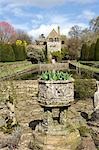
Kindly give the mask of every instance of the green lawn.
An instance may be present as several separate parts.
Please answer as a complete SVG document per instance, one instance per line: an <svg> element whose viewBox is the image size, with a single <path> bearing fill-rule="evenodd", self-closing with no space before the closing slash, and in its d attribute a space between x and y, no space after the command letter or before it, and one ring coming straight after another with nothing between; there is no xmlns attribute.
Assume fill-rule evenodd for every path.
<svg viewBox="0 0 99 150"><path fill-rule="evenodd" d="M74 61L69 62L73 65L82 69L84 69L88 70L92 72L99 73L99 68L98 68L91 66L80 64L81 63ZM96 63L98 63L97 61Z"/></svg>
<svg viewBox="0 0 99 150"><path fill-rule="evenodd" d="M27 61L18 61L20 62L16 61L18 62L11 62L7 63L9 62L5 63L0 63L0 78L11 75L15 74L15 73L23 71L29 69L33 68L35 65L31 64L31 62Z"/></svg>

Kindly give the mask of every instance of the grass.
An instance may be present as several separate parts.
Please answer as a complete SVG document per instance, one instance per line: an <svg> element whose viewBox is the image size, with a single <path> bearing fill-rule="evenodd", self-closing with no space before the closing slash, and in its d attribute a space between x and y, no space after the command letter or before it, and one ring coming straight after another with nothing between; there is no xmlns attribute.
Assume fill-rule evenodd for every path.
<svg viewBox="0 0 99 150"><path fill-rule="evenodd" d="M99 64L99 61L80 61L78 62L85 64L83 63L87 64L91 64L89 63L94 64Z"/></svg>
<svg viewBox="0 0 99 150"><path fill-rule="evenodd" d="M94 67L86 65L80 64L79 62L73 61L69 63L71 63L71 64L79 68L88 70L89 71L96 73L99 73L99 68Z"/></svg>
<svg viewBox="0 0 99 150"><path fill-rule="evenodd" d="M20 62L16 61L18 62L11 62L7 63L9 62L5 63L0 63L0 78L8 76L10 76L19 72L30 69L34 67L35 69L35 65L31 64L31 62L27 61L18 61Z"/></svg>

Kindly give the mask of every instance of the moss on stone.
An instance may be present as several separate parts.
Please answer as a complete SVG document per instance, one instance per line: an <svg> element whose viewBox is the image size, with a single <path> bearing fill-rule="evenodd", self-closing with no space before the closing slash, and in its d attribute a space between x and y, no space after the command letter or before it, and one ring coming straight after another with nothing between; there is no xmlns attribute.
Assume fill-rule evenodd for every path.
<svg viewBox="0 0 99 150"><path fill-rule="evenodd" d="M79 130L81 137L88 137L89 136L91 131L90 130L87 126L80 126L78 130Z"/></svg>

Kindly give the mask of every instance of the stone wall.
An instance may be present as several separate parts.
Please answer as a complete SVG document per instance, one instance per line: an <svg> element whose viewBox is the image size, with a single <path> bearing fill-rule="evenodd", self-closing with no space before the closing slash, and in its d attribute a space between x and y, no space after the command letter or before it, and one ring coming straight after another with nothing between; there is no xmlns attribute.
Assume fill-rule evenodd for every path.
<svg viewBox="0 0 99 150"><path fill-rule="evenodd" d="M39 65L39 69L37 70L41 71L52 70L54 69L55 70L68 70L69 68L69 64L67 63L55 63L53 64L41 64Z"/></svg>
<svg viewBox="0 0 99 150"><path fill-rule="evenodd" d="M0 84L0 103L4 103L8 94L9 94L13 97L15 106L15 110L17 119L19 122L20 123L26 123L31 121L35 119L40 119L42 110L41 111L41 107L38 104L37 99L38 89L38 85L37 81L31 80L24 80L26 81L18 80L20 81L16 80L18 81L1 81Z"/></svg>
<svg viewBox="0 0 99 150"><path fill-rule="evenodd" d="M49 55L51 53L49 52L60 51L61 51L61 41L57 42L47 42L47 49Z"/></svg>

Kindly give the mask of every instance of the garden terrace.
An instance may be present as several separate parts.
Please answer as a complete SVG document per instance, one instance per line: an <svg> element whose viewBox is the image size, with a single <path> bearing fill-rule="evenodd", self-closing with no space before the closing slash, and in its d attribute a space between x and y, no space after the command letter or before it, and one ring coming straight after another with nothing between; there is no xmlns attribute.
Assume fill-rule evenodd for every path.
<svg viewBox="0 0 99 150"><path fill-rule="evenodd" d="M62 70L66 69L64 70L68 69L68 63L64 63L48 64L31 64L31 63L27 61L24 61L22 62L6 63L0 63L0 69L1 71L0 76L0 80L13 79L15 79L21 76L26 75L32 73L37 73L43 71L56 69L54 70Z"/></svg>

